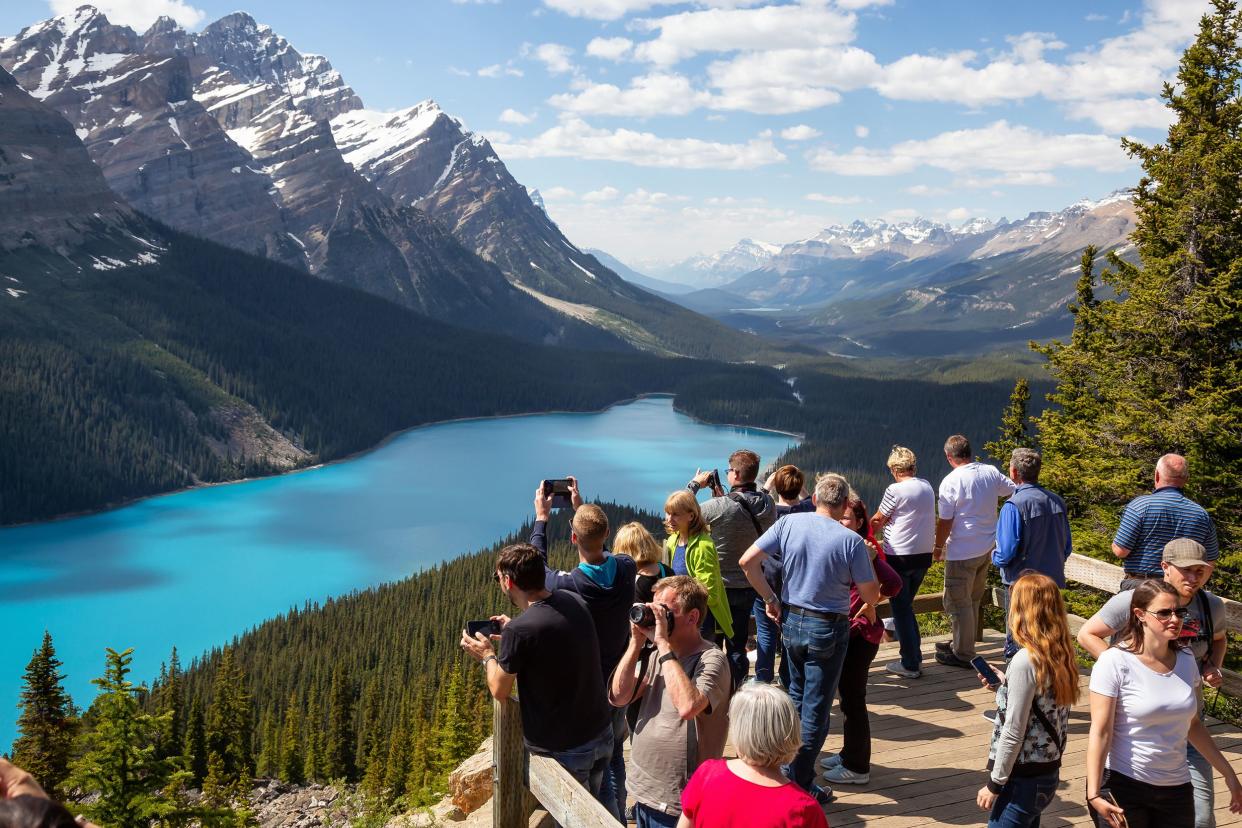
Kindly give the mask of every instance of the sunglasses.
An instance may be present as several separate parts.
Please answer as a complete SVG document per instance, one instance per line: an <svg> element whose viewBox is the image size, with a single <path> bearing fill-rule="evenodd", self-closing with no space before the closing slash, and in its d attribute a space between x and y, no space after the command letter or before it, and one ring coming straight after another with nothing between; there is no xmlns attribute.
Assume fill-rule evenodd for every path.
<svg viewBox="0 0 1242 828"><path fill-rule="evenodd" d="M1176 616L1179 621L1183 621L1189 616L1190 612L1188 608L1182 607L1153 611L1143 610L1144 613L1152 615L1162 622L1167 621Z"/></svg>

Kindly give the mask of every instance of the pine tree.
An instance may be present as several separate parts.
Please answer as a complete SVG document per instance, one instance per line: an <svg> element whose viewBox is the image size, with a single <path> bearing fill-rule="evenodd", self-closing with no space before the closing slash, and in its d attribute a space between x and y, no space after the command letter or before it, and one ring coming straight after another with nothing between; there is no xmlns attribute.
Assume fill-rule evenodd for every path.
<svg viewBox="0 0 1242 828"><path fill-rule="evenodd" d="M56 658L51 635L45 631L41 647L35 651L27 667L18 707L21 711L17 723L19 734L12 747L13 762L31 773L55 800L63 797L62 785L68 774L75 724L72 702L62 685L64 676L58 672L62 662Z"/></svg>
<svg viewBox="0 0 1242 828"><path fill-rule="evenodd" d="M208 752L207 748L205 720L200 703L196 700L192 704L186 727L184 754L187 758L190 772L189 784L201 788L206 777L208 769Z"/></svg>
<svg viewBox="0 0 1242 828"><path fill-rule="evenodd" d="M993 460L1007 467L1014 449L1020 447L1030 447L1030 442L1027 425L1030 394L1029 381L1020 377L1016 382L1007 407L1002 417L997 440L986 442L983 448Z"/></svg>
<svg viewBox="0 0 1242 828"><path fill-rule="evenodd" d="M156 822L171 826L187 824L192 821L214 823L224 812L193 807L176 795L189 775L177 762L157 756L157 743L166 735L171 716L167 713L156 716L141 711L138 689L128 679L132 649L118 653L110 648L106 650L106 669L103 677L93 681L101 690L92 707L94 727L83 734L79 745L80 757L73 765L69 783L79 790L98 793L98 799L77 806L95 823L120 828L138 828Z"/></svg>
<svg viewBox="0 0 1242 828"><path fill-rule="evenodd" d="M301 784L305 778L305 758L301 748L301 719L298 708L296 693L290 693L281 734L279 764L277 775L284 781L295 784Z"/></svg>
<svg viewBox="0 0 1242 828"><path fill-rule="evenodd" d="M157 751L162 758L183 755L185 746L185 732L186 724L183 676L177 650L173 647L171 653L169 663L161 668L161 676L152 691L155 702L155 711L160 714L169 713L168 737L157 746Z"/></svg>
<svg viewBox="0 0 1242 828"><path fill-rule="evenodd" d="M356 761L355 757L356 743L354 723L354 688L346 676L343 665L338 664L333 672L330 692L327 735L324 760L324 771L330 779L356 780Z"/></svg>
<svg viewBox="0 0 1242 828"><path fill-rule="evenodd" d="M475 747L471 734L472 728L464 695L462 674L456 665L450 664L446 669L447 681L441 694L435 732L435 767L437 774L446 774L473 753Z"/></svg>
<svg viewBox="0 0 1242 828"><path fill-rule="evenodd" d="M212 700L208 708L206 736L208 760L208 772L204 787L205 795L210 787L216 796L229 796L230 800L213 799L216 803L238 800L248 792L254 776L253 733L253 717L249 694L245 686L245 678L230 649L225 649L216 672Z"/></svg>
<svg viewBox="0 0 1242 828"><path fill-rule="evenodd" d="M1080 516L1088 503L1110 513L1092 520L1087 530L1115 528L1119 506L1150 486L1151 469L1159 455L1173 451L1187 455L1192 470L1188 493L1211 511L1225 550L1242 538L1242 493L1233 478L1242 461L1242 263L1242 105L1242 19L1233 0L1214 0L1212 13L1202 18L1198 36L1182 57L1175 84L1167 84L1162 96L1177 117L1164 143L1149 147L1126 139L1122 146L1142 163L1143 175L1134 191L1137 225L1131 237L1141 261L1135 265L1110 252L1102 281L1115 298L1096 299L1086 266L1075 309L1075 332L1069 343L1055 342L1042 350L1059 387L1038 423L1048 484L1062 491Z"/></svg>

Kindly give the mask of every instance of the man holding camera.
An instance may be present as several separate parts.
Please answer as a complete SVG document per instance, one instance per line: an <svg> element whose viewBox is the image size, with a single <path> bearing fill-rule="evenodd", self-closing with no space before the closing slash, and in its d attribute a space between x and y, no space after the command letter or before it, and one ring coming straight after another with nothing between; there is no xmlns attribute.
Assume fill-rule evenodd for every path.
<svg viewBox="0 0 1242 828"><path fill-rule="evenodd" d="M610 680L609 701L620 710L636 699L642 699L633 742L628 776L630 792L636 801L635 815L637 827L676 826L681 813L680 793L701 761L722 757L727 734L731 673L723 653L700 635L700 624L707 611L707 591L690 576L672 576L657 582L652 604L634 604L629 644ZM656 646L645 663L639 666L640 655L647 640Z"/></svg>
<svg viewBox="0 0 1242 828"><path fill-rule="evenodd" d="M746 646L749 635L749 619L754 611L757 594L748 582L739 562L746 549L776 521L776 507L771 497L755 485L761 458L751 450L739 449L729 457L726 478L730 488L727 495L717 475L711 471L699 471L686 487L695 493L710 484L713 497L701 505L702 518L708 523L719 561L721 576L725 586L732 618L733 635L726 643L734 690L740 686L750 669Z"/></svg>
<svg viewBox="0 0 1242 828"><path fill-rule="evenodd" d="M571 591L546 589L544 559L532 545L515 543L500 550L494 575L501 589L522 612L514 620L502 615L493 618L501 628L498 654L489 638L481 633L471 637L463 633L461 647L484 665L489 692L498 700L508 700L518 679L522 688L520 709L526 747L533 754L552 756L598 799L613 746L612 718L599 669L599 650L591 615L582 599Z"/></svg>
<svg viewBox="0 0 1242 828"><path fill-rule="evenodd" d="M578 552L579 564L570 572L557 571L548 565L547 525L553 506L553 490L546 480L535 491L534 503L536 519L529 541L543 557L545 568L545 587L549 590L568 590L582 597L592 617L598 642L602 680L605 685L625 650L630 636L628 614L633 601L637 571L633 559L625 555L615 556L604 549L610 527L603 509L594 504L584 504L575 478L568 477L569 504L574 511L571 521L571 542ZM613 711L614 748L600 798L607 809L624 822L626 778L623 750L627 729L624 709Z"/></svg>

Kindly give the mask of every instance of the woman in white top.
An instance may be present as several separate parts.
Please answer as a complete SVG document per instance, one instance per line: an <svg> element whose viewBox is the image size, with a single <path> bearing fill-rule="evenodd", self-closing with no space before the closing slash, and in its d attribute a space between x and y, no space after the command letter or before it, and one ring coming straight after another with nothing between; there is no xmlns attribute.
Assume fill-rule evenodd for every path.
<svg viewBox="0 0 1242 828"><path fill-rule="evenodd" d="M1116 828L1191 828L1194 824L1193 792L1185 752L1187 739L1225 779L1231 794L1230 811L1242 814L1242 785L1197 715L1201 680L1193 654L1177 644L1186 610L1180 606L1177 592L1166 582L1146 579L1134 591L1128 625L1118 633L1115 645L1100 655L1090 680L1091 725L1087 753L1086 794L1096 826Z"/></svg>
<svg viewBox="0 0 1242 828"><path fill-rule="evenodd" d="M889 600L900 649L900 659L885 666L888 672L907 678L918 678L921 674L921 640L917 621L913 609L913 601L932 562L936 526L935 493L927 481L916 476L917 466L914 451L902 446L894 446L886 463L895 482L887 488L875 515L871 518L871 528L876 539L883 530L884 550L887 562L901 577L903 589Z"/></svg>

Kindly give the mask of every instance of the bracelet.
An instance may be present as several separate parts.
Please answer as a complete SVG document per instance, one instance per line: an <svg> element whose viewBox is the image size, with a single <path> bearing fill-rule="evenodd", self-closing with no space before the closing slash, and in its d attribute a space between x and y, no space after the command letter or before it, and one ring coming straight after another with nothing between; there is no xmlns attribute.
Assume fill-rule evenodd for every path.
<svg viewBox="0 0 1242 828"><path fill-rule="evenodd" d="M486 656L481 663L486 671L488 662L491 661L498 661L498 657L495 654Z"/></svg>
<svg viewBox="0 0 1242 828"><path fill-rule="evenodd" d="M763 598L764 603L769 606L774 605L778 605L780 602L779 596L774 594L769 598L767 597Z"/></svg>
<svg viewBox="0 0 1242 828"><path fill-rule="evenodd" d="M1095 799L1099 799L1102 798L1098 793L1097 795L1089 797L1087 797L1086 801L1089 802Z"/></svg>
<svg viewBox="0 0 1242 828"><path fill-rule="evenodd" d="M657 661L661 665L671 660L676 660L677 658L675 652L671 651L659 657Z"/></svg>

